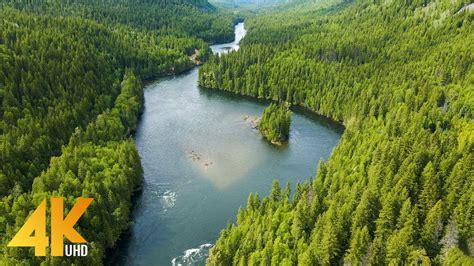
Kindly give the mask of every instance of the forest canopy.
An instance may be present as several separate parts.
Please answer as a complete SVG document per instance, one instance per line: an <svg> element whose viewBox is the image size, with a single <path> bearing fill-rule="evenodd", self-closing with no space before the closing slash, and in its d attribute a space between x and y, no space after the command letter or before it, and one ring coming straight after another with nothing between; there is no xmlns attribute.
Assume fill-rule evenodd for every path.
<svg viewBox="0 0 474 266"><path fill-rule="evenodd" d="M266 139L272 143L277 144L281 144L289 139L291 120L291 112L286 104L278 104L272 103L264 109L263 113L258 126L259 130Z"/></svg>
<svg viewBox="0 0 474 266"><path fill-rule="evenodd" d="M474 101L474 14L468 11L458 12L468 1L433 0L428 1L330 1L323 4L308 2L286 10L282 9L246 20L247 35L242 41L240 49L222 56L214 56L200 69L199 80L201 86L300 106L343 123L346 130L327 162L320 161L316 176L303 184L298 184L293 197L275 183L268 197L251 194L246 207L238 211L236 221L223 230L207 261L209 265L367 265L400 265L417 264L472 265L474 253L474 125L473 119Z"/></svg>
<svg viewBox="0 0 474 266"><path fill-rule="evenodd" d="M207 1L137 1L131 0L89 1L10 1L0 1L0 241L3 247L0 251L0 264L11 265L67 264L84 265L101 265L107 248L113 248L121 233L130 225L131 196L140 188L142 173L140 159L131 135L136 128L144 102L142 80L179 73L194 67L196 61L205 61L211 52L208 43L233 39L233 21L231 16L219 14ZM6 248L7 244L42 200L54 196L64 196L66 209L70 209L78 197L91 197L95 200L75 227L89 242L89 254L85 259L68 259L61 257L34 257L34 248Z"/></svg>
<svg viewBox="0 0 474 266"><path fill-rule="evenodd" d="M117 0L95 1L63 1L59 0L49 1L1 0L0 5L9 6L19 10L40 15L65 16L72 16L96 21L102 24L114 27L119 25L141 30L152 31L162 35L174 35L180 37L186 37L193 36L202 39L207 42L224 42L233 40L234 36L232 26L233 21L231 16L217 12L214 7L205 0Z"/></svg>

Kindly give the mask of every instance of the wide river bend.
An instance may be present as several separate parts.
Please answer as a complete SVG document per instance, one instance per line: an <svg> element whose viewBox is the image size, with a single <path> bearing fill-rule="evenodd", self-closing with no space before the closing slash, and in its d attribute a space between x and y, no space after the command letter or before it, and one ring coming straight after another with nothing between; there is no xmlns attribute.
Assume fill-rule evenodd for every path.
<svg viewBox="0 0 474 266"><path fill-rule="evenodd" d="M186 73L159 80L145 87L145 108L135 137L144 170L143 190L136 200L133 213L133 223L129 233L122 237L113 255L109 257L109 263L124 265L203 265L209 249L216 240L221 229L234 220L239 206L245 206L249 192L258 192L262 197L268 194L273 179L278 179L283 187L288 180L293 185L315 175L319 158L327 159L340 137L341 129L322 118L297 112L293 114L289 144L282 147L273 146L263 139L253 125L254 120L260 115L266 103L198 88L198 67ZM235 26L236 40L231 43L211 46L215 53L224 53L231 49L238 49L238 42L246 34L242 23Z"/></svg>

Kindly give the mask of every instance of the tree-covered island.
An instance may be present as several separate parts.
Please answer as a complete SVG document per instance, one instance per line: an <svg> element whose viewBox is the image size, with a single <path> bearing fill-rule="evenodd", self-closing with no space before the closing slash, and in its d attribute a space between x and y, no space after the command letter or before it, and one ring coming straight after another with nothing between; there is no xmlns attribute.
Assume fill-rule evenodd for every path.
<svg viewBox="0 0 474 266"><path fill-rule="evenodd" d="M259 124L259 130L265 138L273 144L281 145L289 139L289 135L291 120L291 112L288 106L283 104L278 104L272 103L264 109L261 120Z"/></svg>

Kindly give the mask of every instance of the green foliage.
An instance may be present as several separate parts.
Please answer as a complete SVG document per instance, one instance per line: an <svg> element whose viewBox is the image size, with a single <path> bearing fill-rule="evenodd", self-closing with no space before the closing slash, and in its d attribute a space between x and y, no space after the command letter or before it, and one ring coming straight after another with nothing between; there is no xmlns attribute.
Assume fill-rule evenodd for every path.
<svg viewBox="0 0 474 266"><path fill-rule="evenodd" d="M97 21L103 24L112 26L123 25L129 26L135 29L150 31L155 31L161 35L173 35L181 37L195 36L208 42L223 42L232 41L234 37L232 25L233 21L231 16L227 16L216 12L215 8L205 0L117 0L95 1L63 1L59 0L47 1L31 1L3 0L4 5L11 6L17 9L30 12L41 15L66 16L76 16Z"/></svg>
<svg viewBox="0 0 474 266"><path fill-rule="evenodd" d="M436 0L432 1L368 1L343 2L323 7L304 5L288 11L273 12L246 21L247 34L240 49L222 56L214 56L200 69L199 82L201 86L300 106L342 122L347 128L327 163L320 163L316 179L300 184L291 202L272 200L271 196L240 211L238 222L223 230L207 261L210 265L242 262L249 265L262 264L334 265L346 263L355 265L472 264L473 240L474 126L473 118L474 100L474 36L473 13L456 13L465 1ZM289 252L277 252L274 256L274 250L287 247Z"/></svg>
<svg viewBox="0 0 474 266"><path fill-rule="evenodd" d="M206 41L218 41L229 38L228 33L233 31L231 18L218 15L206 1L183 2L179 1L1 1L0 6L0 190L0 242L3 247L0 251L0 265L101 265L107 248L113 247L121 234L129 225L132 195L141 184L142 171L139 155L130 136L136 128L144 101L141 80L182 72L195 66L190 56L197 53L197 60L205 61L211 52ZM75 228L90 242L88 258L70 259L59 257L34 257L33 248L7 248L6 245L42 199L52 196L64 196L67 210L72 207L77 197L91 197L95 200Z"/></svg>
<svg viewBox="0 0 474 266"><path fill-rule="evenodd" d="M209 52L206 44L201 40L157 35L140 31L130 32L125 28L110 29L92 21L76 18L62 18L30 15L7 8L0 10L0 81L2 96L2 104L0 110L0 138L2 145L2 155L0 159L2 170L0 196L4 196L18 184L24 191L30 187L32 179L45 169L51 156L59 154L61 145L65 144L76 126L83 127L100 113L111 107L120 90L120 79L126 67L130 67L143 78L150 78L180 72L194 66L187 54L199 49L205 58Z"/></svg>
<svg viewBox="0 0 474 266"><path fill-rule="evenodd" d="M259 125L260 132L264 135L266 139L273 143L279 143L287 141L289 137L291 120L291 112L287 106L282 104L279 105L272 103L264 109Z"/></svg>
<svg viewBox="0 0 474 266"><path fill-rule="evenodd" d="M462 251L457 248L453 248L447 252L446 259L443 263L443 265L457 265L466 266L471 265L474 263L474 259L471 257L465 255Z"/></svg>
<svg viewBox="0 0 474 266"><path fill-rule="evenodd" d="M3 219L0 229L4 234L2 238L2 245L7 243L23 224L28 216L28 210L32 211L41 200L53 196L63 196L66 200L66 208L71 209L78 197L94 197L94 202L76 228L86 239L90 240L91 254L85 259L77 259L76 264L100 264L106 248L113 247L121 232L128 227L128 223L132 195L141 182L142 172L139 156L132 140L128 138L130 131L134 129L129 125L136 125L139 113L143 104L143 93L141 85L136 76L130 70L125 73L121 91L112 110L102 114L95 121L90 123L85 131L77 128L68 145L64 146L59 157L52 157L48 169L39 176L34 179L31 192L18 195L9 195L3 199L0 214ZM30 250L8 248L3 251L2 261L8 264L30 263L43 260L33 256ZM47 256L44 261L48 264L60 263L64 258ZM7 212L8 208L14 211Z"/></svg>

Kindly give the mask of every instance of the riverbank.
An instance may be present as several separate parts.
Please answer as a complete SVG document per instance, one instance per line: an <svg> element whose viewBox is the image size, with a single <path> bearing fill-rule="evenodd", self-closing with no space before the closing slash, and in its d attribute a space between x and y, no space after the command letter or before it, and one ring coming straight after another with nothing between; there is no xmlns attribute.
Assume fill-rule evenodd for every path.
<svg viewBox="0 0 474 266"><path fill-rule="evenodd" d="M341 136L336 130L304 115L295 114L292 126L291 147L278 148L264 140L244 117L258 117L266 105L245 97L224 95L217 91L207 92L197 87L198 67L184 73L160 79L159 82L148 84L145 90L145 106L135 138L144 169L143 189L136 203L132 217L133 223L129 231L129 236L119 243L115 250L117 256L111 260L111 264L118 265L156 264L169 265L173 259L177 263L190 260L197 265L204 264L210 245L217 239L219 232L229 221L234 219L236 209L246 203L249 192L257 192L262 195L266 194L275 177L282 183L289 181L294 183L303 181L315 171L315 163L321 158L327 158ZM234 46L227 44L214 52L221 53L228 51L225 47Z"/></svg>

